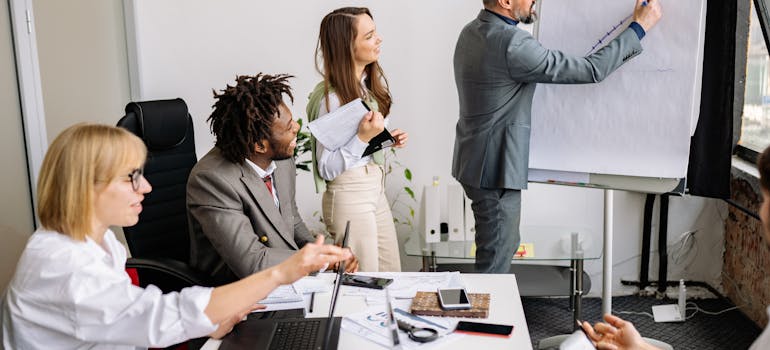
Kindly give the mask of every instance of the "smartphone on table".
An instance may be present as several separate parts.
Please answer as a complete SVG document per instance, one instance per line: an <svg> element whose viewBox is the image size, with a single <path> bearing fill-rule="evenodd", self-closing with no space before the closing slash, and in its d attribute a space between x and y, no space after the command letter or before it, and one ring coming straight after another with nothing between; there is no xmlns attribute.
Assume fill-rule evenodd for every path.
<svg viewBox="0 0 770 350"><path fill-rule="evenodd" d="M376 289L384 289L385 287L393 282L393 279L367 276L351 274L344 274L343 277L342 284L345 285L353 286Z"/></svg>
<svg viewBox="0 0 770 350"><path fill-rule="evenodd" d="M512 333L513 329L513 325L507 325L493 324L474 322L464 321L460 321L457 325L455 330L456 332L473 334L482 335L487 335L505 337L509 337Z"/></svg>
<svg viewBox="0 0 770 350"><path fill-rule="evenodd" d="M438 290L439 302L442 309L447 310L470 309L471 305L470 300L464 288L448 289L443 289L439 288Z"/></svg>

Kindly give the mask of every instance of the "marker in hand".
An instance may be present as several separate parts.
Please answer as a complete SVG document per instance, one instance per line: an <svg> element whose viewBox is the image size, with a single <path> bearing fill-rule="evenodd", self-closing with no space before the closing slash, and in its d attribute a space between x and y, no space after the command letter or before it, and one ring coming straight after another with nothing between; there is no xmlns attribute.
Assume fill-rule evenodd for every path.
<svg viewBox="0 0 770 350"><path fill-rule="evenodd" d="M643 1L641 5L641 6L645 7L649 4L648 3L647 1Z"/></svg>

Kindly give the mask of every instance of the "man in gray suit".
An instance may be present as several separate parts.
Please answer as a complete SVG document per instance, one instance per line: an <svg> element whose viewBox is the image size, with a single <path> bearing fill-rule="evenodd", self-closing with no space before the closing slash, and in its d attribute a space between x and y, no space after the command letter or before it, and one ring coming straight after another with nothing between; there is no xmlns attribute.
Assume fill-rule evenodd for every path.
<svg viewBox="0 0 770 350"><path fill-rule="evenodd" d="M255 76L238 76L234 86L229 86L219 94L215 93L214 110L208 120L212 131L216 138L215 147L198 162L191 172L187 187L187 205L191 236L191 266L211 274L218 283L232 281L282 262L307 243L315 241L298 213L295 198L296 171L293 158L299 127L283 100L284 93L293 99L287 80L291 76L285 75L272 76L259 74ZM357 261L353 256L347 265L347 271L356 271Z"/></svg>
<svg viewBox="0 0 770 350"><path fill-rule="evenodd" d="M460 113L457 125L452 170L452 174L462 185L472 204L476 224L476 271L492 273L507 273L514 253L519 244L519 230L521 191L527 187L531 107L536 83L552 83L567 84L599 82L628 60L642 52L641 39L657 22L662 15L658 0L637 0L631 25L605 47L586 57L573 57L558 51L544 48L527 32L517 27L517 23L532 23L536 20L535 0L483 0L485 9L461 31L454 54L454 70L459 99Z"/></svg>

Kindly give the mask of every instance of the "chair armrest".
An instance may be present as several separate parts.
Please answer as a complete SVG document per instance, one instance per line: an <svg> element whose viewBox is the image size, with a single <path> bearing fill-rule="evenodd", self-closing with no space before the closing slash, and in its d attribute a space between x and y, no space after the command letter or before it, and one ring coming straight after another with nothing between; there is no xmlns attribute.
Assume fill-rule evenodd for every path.
<svg viewBox="0 0 770 350"><path fill-rule="evenodd" d="M137 270L139 277L140 286L145 287L150 284L158 286L165 293L173 291L178 291L185 287L194 286L214 286L210 277L177 260L162 258L128 258L126 264L126 268L133 268Z"/></svg>

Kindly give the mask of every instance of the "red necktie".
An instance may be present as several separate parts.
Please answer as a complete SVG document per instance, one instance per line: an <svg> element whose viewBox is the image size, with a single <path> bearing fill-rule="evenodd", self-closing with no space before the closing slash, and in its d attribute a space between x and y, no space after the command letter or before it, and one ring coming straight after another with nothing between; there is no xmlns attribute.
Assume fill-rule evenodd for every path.
<svg viewBox="0 0 770 350"><path fill-rule="evenodd" d="M264 176L263 180L267 188L271 195L272 195L272 179L271 175L269 175L265 177Z"/></svg>

